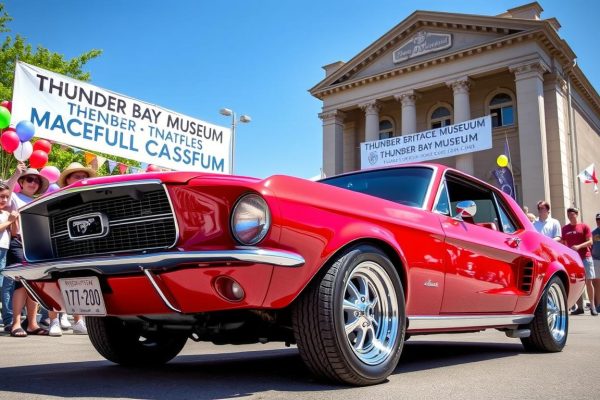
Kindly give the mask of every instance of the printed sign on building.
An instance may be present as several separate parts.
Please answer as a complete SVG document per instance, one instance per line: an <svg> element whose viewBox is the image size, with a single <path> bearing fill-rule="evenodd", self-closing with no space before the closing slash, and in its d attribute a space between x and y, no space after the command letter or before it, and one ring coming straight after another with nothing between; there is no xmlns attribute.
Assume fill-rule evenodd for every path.
<svg viewBox="0 0 600 400"><path fill-rule="evenodd" d="M25 120L32 122L35 127L36 136L56 142L96 152L101 152L177 170L198 171L225 173L230 170L229 150L231 141L231 129L215 125L94 86L90 84L23 63L19 61L16 66L13 96L12 119L13 123Z"/></svg>
<svg viewBox="0 0 600 400"><path fill-rule="evenodd" d="M492 147L492 135L491 116L482 117L459 123L422 132L379 140L361 143L361 169L394 165L415 162L419 162L453 156L489 149Z"/></svg>

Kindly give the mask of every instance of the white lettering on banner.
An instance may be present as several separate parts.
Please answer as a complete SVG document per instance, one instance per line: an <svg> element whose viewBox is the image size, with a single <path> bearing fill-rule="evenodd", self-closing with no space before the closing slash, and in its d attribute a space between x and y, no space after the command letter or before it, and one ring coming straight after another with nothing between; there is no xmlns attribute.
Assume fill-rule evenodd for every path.
<svg viewBox="0 0 600 400"><path fill-rule="evenodd" d="M229 171L230 159L231 129L188 117L154 105L146 103L58 74L20 62L16 66L11 119L14 125L24 119L35 125L35 136L64 144L97 152L101 152L177 170L200 171L222 173Z"/></svg>
<svg viewBox="0 0 600 400"><path fill-rule="evenodd" d="M361 143L361 169L370 168L431 160L489 149L492 147L492 137L491 116L483 117L452 125L412 134L380 140Z"/></svg>

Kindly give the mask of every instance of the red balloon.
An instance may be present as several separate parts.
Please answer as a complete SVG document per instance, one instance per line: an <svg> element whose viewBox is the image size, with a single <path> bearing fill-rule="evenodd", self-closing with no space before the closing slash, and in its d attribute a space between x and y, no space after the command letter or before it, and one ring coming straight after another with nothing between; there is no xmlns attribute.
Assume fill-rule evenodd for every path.
<svg viewBox="0 0 600 400"><path fill-rule="evenodd" d="M41 150L34 150L29 159L29 164L31 168L39 169L40 168L44 167L48 161L48 154L45 152Z"/></svg>
<svg viewBox="0 0 600 400"><path fill-rule="evenodd" d="M0 138L1 145L4 150L9 153L13 153L18 147L20 143L20 139L14 130L10 130L6 129L2 134Z"/></svg>
<svg viewBox="0 0 600 400"><path fill-rule="evenodd" d="M149 164L147 167L146 172L159 172L161 171L160 167L157 166L152 164Z"/></svg>
<svg viewBox="0 0 600 400"><path fill-rule="evenodd" d="M44 139L38 139L33 145L33 149L34 151L39 150L43 151L48 154L49 154L52 148L52 146L50 142Z"/></svg>
<svg viewBox="0 0 600 400"><path fill-rule="evenodd" d="M2 106L8 109L10 113L11 111L12 113L12 102L11 102L7 100L4 100L0 102L0 106Z"/></svg>

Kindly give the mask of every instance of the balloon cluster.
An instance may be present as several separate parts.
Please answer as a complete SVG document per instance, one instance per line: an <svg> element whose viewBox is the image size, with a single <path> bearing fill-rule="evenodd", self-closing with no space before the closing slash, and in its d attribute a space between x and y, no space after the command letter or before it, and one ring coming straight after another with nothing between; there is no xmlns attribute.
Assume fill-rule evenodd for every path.
<svg viewBox="0 0 600 400"><path fill-rule="evenodd" d="M11 118L12 104L9 100L0 102L0 130L3 131L0 137L0 145L8 154L13 154L16 159L23 162L29 159L29 166L36 169L43 168L40 172L43 175L53 184L56 182L60 174L59 170L55 167L44 167L48 161L48 155L52 148L51 143L44 139L40 139L31 144L31 140L35 134L35 127L31 122L24 120L17 123L16 127L10 126Z"/></svg>

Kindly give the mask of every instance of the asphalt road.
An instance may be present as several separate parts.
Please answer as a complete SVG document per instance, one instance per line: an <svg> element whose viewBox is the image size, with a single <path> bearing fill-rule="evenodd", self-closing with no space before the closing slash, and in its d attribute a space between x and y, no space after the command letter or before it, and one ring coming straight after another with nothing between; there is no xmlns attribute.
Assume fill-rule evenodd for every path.
<svg viewBox="0 0 600 400"><path fill-rule="evenodd" d="M315 380L304 366L295 348L286 348L281 344L238 346L215 346L210 344L189 342L180 355L164 367L143 370L119 367L105 360L96 353L86 336L64 335L58 338L30 336L24 339L0 336L0 399L18 400L68 398L105 399L221 399L234 398L279 399L297 398L308 399L444 399L600 399L600 317L572 316L568 343L563 352L552 354L525 354L518 339L509 339L503 333L493 330L471 334L416 336L407 342L399 365L387 382L376 386L357 388L326 384Z"/></svg>

